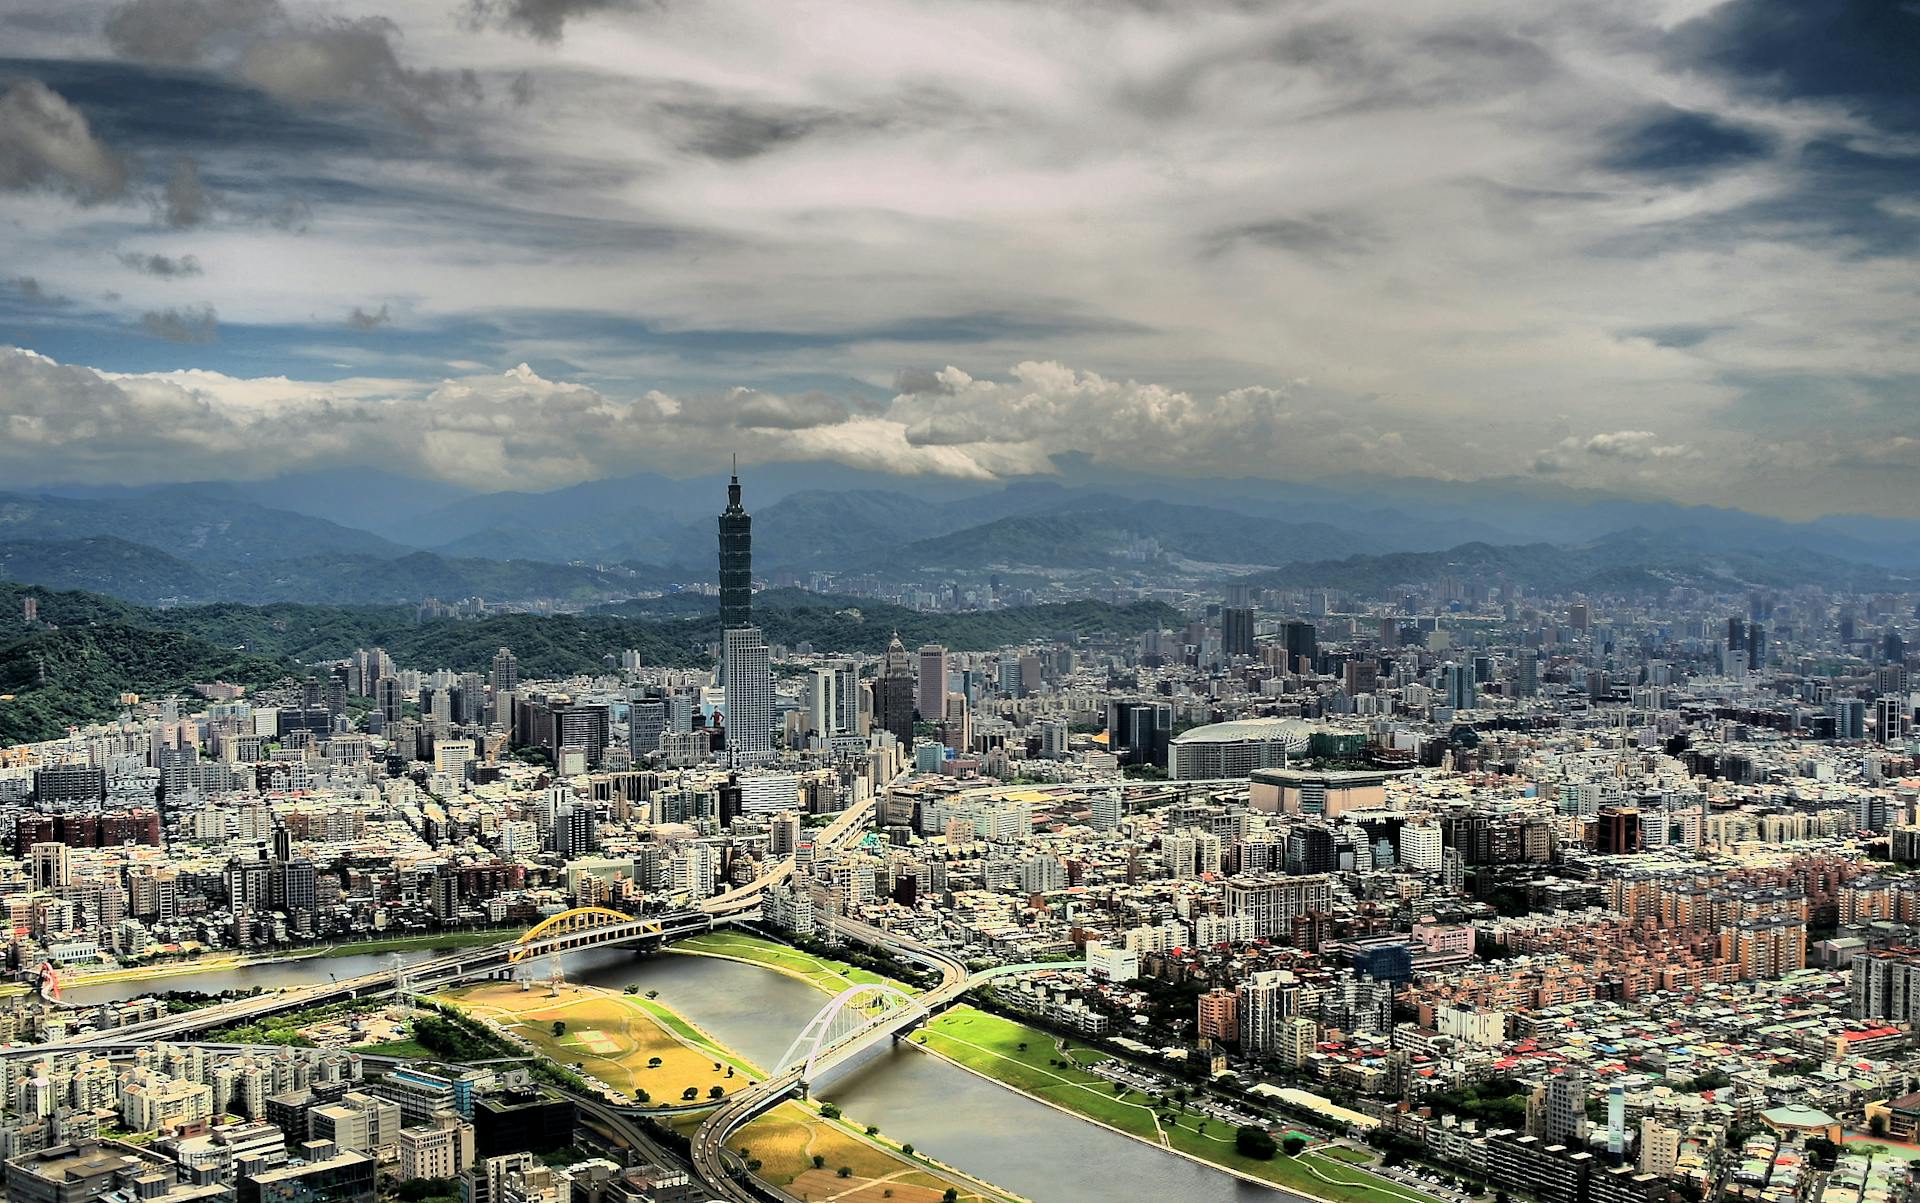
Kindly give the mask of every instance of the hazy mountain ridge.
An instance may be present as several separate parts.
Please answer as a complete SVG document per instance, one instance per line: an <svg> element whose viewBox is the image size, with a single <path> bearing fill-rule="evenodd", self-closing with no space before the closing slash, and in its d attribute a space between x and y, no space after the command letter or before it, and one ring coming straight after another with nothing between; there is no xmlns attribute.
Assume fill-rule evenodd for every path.
<svg viewBox="0 0 1920 1203"><path fill-rule="evenodd" d="M659 576L643 567L596 568L531 561L451 558L416 551L389 558L337 553L243 563L213 561L191 562L152 547L108 535L75 539L0 541L0 577L62 589L86 589L146 604L195 604L227 601L260 604L281 601L318 601L346 605L414 603L430 596L450 603L472 595L504 601L549 596L590 603L658 586Z"/></svg>

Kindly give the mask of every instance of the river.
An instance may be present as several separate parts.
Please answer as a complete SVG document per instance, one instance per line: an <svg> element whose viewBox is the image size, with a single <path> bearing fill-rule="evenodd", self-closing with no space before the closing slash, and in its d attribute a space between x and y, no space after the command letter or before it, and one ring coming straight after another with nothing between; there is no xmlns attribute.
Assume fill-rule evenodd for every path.
<svg viewBox="0 0 1920 1203"><path fill-rule="evenodd" d="M1251 1184L1062 1113L926 1054L892 1045L834 1074L815 1095L839 1104L849 1118L866 1122L948 1164L1041 1203L1118 1203L1134 1199L1275 1201L1297 1196ZM779 1058L827 998L805 983L756 966L706 957L642 955L623 949L599 949L567 955L563 964L568 979L615 989L631 984L650 991L750 1060L765 1067ZM125 998L172 989L209 991L310 983L323 972L346 977L393 967L395 954L385 953L244 966L156 980L74 988L67 993L73 1002ZM408 961L432 955L427 949L399 954Z"/></svg>

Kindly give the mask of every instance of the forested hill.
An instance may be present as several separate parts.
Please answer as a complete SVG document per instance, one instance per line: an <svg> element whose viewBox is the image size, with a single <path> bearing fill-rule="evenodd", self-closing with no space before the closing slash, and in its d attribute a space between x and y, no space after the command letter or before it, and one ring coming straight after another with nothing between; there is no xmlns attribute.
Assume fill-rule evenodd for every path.
<svg viewBox="0 0 1920 1203"><path fill-rule="evenodd" d="M0 692L15 696L0 703L0 743L56 737L70 724L111 718L118 693L174 691L214 678L255 683L302 672L306 663L344 657L358 647L384 646L403 666L485 672L497 648L512 647L526 677L554 677L601 670L606 658L634 648L652 666L693 666L707 663L720 634L717 613L639 617L613 613L559 616L505 615L478 620L417 622L411 606L228 605L151 609L93 593L0 583ZM879 653L896 632L910 646L936 641L956 650L985 650L1017 643L1108 632L1126 636L1178 624L1180 613L1164 604L1082 601L991 611L932 614L875 602L776 590L755 597L755 616L770 643L793 647L807 642L818 652ZM34 598L39 620L25 624L22 601Z"/></svg>

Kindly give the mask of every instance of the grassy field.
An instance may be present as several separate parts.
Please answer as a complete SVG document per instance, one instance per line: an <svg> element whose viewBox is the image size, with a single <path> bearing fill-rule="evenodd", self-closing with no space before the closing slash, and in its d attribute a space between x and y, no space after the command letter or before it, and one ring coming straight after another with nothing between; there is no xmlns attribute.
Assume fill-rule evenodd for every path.
<svg viewBox="0 0 1920 1203"><path fill-rule="evenodd" d="M411 1039L403 1039L394 1041L352 1047L351 1052L383 1056L432 1059L439 1054Z"/></svg>
<svg viewBox="0 0 1920 1203"><path fill-rule="evenodd" d="M763 965L802 979L828 994L837 994L849 986L860 984L890 984L909 993L915 993L914 988L859 967L733 930L717 930L678 941L669 947L672 952L726 957Z"/></svg>
<svg viewBox="0 0 1920 1203"><path fill-rule="evenodd" d="M1343 1203L1435 1203L1429 1196L1399 1187L1312 1149L1292 1158L1254 1159L1237 1153L1233 1128L1179 1107L1170 1100L1156 1101L1134 1089L1116 1094L1113 1084L1082 1067L1102 1060L1101 1054L1079 1049L1063 1051L1049 1033L963 1005L952 1008L911 1039L977 1071L1081 1115L1143 1139L1265 1181Z"/></svg>
<svg viewBox="0 0 1920 1203"><path fill-rule="evenodd" d="M689 1086L704 1100L717 1085L724 1094L745 1086L758 1072L657 1002L587 987L561 986L559 996L550 996L545 985L523 991L517 983L490 983L462 988L442 996L444 1001L492 1021L528 1041L544 1055L565 1066L574 1067L635 1098L643 1089L656 1104L678 1103ZM552 1028L556 1022L566 1025L558 1036Z"/></svg>
<svg viewBox="0 0 1920 1203"><path fill-rule="evenodd" d="M518 929L445 932L371 939L329 946L320 951L320 955L328 958L362 954L379 953L423 948L448 949L496 944L518 936Z"/></svg>
<svg viewBox="0 0 1920 1203"><path fill-rule="evenodd" d="M864 1203L889 1198L905 1203L937 1203L950 1185L958 1191L959 1199L998 1203L1002 1196L984 1193L963 1179L948 1180L892 1149L877 1147L846 1127L824 1120L799 1103L787 1102L752 1121L732 1138L731 1146L764 1163L758 1176L802 1199ZM851 1171L846 1178L839 1175L842 1166ZM823 1160L818 1168L812 1161L816 1155Z"/></svg>

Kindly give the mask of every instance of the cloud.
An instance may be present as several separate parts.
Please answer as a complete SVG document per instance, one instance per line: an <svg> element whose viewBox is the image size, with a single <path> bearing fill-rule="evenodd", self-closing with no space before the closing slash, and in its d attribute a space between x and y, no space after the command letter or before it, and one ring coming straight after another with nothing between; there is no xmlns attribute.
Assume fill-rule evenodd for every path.
<svg viewBox="0 0 1920 1203"><path fill-rule="evenodd" d="M197 257L189 253L176 258L157 253L126 252L118 255L118 260L130 269L143 274L165 279L171 279L198 276L203 272Z"/></svg>
<svg viewBox="0 0 1920 1203"><path fill-rule="evenodd" d="M180 156L161 193L161 213L164 224L173 229L188 228L202 224L212 214L213 200L201 181L195 161L189 156Z"/></svg>
<svg viewBox="0 0 1920 1203"><path fill-rule="evenodd" d="M71 298L48 291L37 278L29 276L19 276L0 280L0 286L12 292L25 302L32 305L55 307L67 306L72 303Z"/></svg>
<svg viewBox="0 0 1920 1203"><path fill-rule="evenodd" d="M141 314L139 322L140 328L146 334L169 341L183 343L211 343L218 337L217 316L212 306L178 307L147 311Z"/></svg>
<svg viewBox="0 0 1920 1203"><path fill-rule="evenodd" d="M388 305L384 303L375 311L370 311L360 306L355 306L346 317L346 325L355 330L369 331L388 325L392 320Z"/></svg>
<svg viewBox="0 0 1920 1203"><path fill-rule="evenodd" d="M105 30L110 47L124 59L181 67L205 67L227 72L278 100L298 106L341 104L378 108L412 126L425 126L434 111L458 99L475 99L479 82L472 72L419 69L403 64L396 46L401 33L398 23L381 14L356 17L313 16L288 9L278 0L128 0L111 11Z"/></svg>
<svg viewBox="0 0 1920 1203"><path fill-rule="evenodd" d="M143 168L127 192L155 202L184 157L205 182L193 250L211 266L193 295L249 332L192 356L202 367L310 378L390 374L389 399L415 404L446 383L496 393L473 365L527 362L591 389L615 413L663 413L656 438L602 437L540 403L582 446L523 445L430 413L435 462L483 464L496 453L516 480L615 470L609 456L676 466L733 439L763 455L827 454L899 471L1004 475L1074 450L1114 467L1277 476L1506 476L1535 464L1569 484L1768 509L1814 504L1879 511L1920 509L1920 482L1835 451L1816 486L1784 491L1740 447L1805 445L1832 421L1883 430L1920 367L1911 282L1920 266L1912 5L1780 0L1498 0L1490 7L1119 3L954 5L941 0L810 0L804 5L471 1L114 0L104 37L67 19L67 0L19 0L31 17L8 50ZM128 298L32 318L43 347L111 369L143 365L153 348L110 338L173 301L111 260L128 205L75 213L67 183L42 181L10 203L0 262L84 298L123 288ZM354 310L377 319L378 297L404 303L405 331L340 338ZM268 219L290 197L302 200L290 239Z"/></svg>
<svg viewBox="0 0 1920 1203"><path fill-rule="evenodd" d="M45 84L29 79L15 83L0 95L0 191L50 190L65 193L83 204L95 204L120 196L128 186L128 169L123 159L95 137L85 116Z"/></svg>
<svg viewBox="0 0 1920 1203"><path fill-rule="evenodd" d="M558 41L567 22L573 18L598 13L631 10L640 6L637 0L470 0L467 12L468 20L477 25L489 25L526 34L545 42Z"/></svg>

